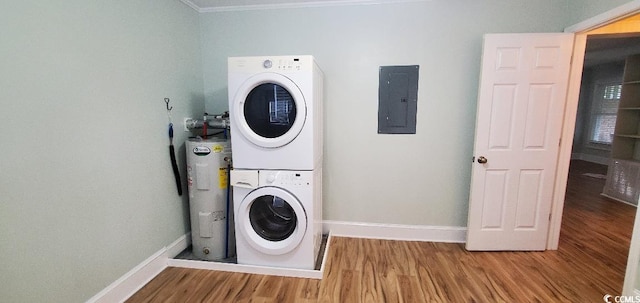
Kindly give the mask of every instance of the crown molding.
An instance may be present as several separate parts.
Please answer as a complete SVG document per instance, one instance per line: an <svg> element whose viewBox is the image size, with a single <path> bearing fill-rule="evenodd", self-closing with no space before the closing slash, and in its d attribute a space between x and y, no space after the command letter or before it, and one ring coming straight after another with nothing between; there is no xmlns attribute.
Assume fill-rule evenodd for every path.
<svg viewBox="0 0 640 303"><path fill-rule="evenodd" d="M431 1L433 0L332 0L320 1L298 2L271 4L242 5L232 6L206 7L201 7L189 0L179 0L200 13L220 12L241 11L261 10L278 9L300 8L321 7L341 6L364 5L390 4L395 3L424 2Z"/></svg>
<svg viewBox="0 0 640 303"><path fill-rule="evenodd" d="M186 5L198 12L200 12L200 9L196 4L189 0L181 0L179 1Z"/></svg>
<svg viewBox="0 0 640 303"><path fill-rule="evenodd" d="M637 13L640 11L640 0L635 0L630 2L629 2L593 17L573 25L565 28L563 32L572 33L578 33L585 32L604 25L617 21L621 19Z"/></svg>

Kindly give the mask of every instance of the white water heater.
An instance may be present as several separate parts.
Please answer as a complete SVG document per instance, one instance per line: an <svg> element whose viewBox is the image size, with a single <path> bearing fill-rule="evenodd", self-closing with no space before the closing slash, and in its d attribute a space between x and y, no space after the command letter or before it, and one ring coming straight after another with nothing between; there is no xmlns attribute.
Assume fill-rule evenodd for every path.
<svg viewBox="0 0 640 303"><path fill-rule="evenodd" d="M231 146L229 140L215 139L190 139L186 142L187 164L187 175L190 209L192 243L194 257L204 260L220 260L235 256L235 236L233 232L233 210L229 193L228 171L231 158Z"/></svg>

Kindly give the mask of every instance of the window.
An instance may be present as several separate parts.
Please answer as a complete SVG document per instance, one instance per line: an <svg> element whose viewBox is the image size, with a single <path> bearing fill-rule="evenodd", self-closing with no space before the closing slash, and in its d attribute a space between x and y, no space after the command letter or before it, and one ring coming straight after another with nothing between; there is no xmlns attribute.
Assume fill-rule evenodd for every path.
<svg viewBox="0 0 640 303"><path fill-rule="evenodd" d="M617 114L617 110L621 94L622 88L621 84L616 83L614 84L601 84L597 85L594 94L591 112L591 121L590 142L597 144L611 145L613 138Z"/></svg>

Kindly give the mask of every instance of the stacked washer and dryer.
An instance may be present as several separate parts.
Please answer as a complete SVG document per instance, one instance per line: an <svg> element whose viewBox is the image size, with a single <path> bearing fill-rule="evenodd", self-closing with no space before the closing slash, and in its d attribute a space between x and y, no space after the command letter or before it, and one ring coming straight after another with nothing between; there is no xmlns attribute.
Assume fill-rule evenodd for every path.
<svg viewBox="0 0 640 303"><path fill-rule="evenodd" d="M243 264L304 269L314 269L322 239L322 188L323 130L322 118L323 96L323 75L312 56L275 56L271 57L232 57L228 59L228 87L234 168L231 172L231 182L233 193L237 263Z"/></svg>

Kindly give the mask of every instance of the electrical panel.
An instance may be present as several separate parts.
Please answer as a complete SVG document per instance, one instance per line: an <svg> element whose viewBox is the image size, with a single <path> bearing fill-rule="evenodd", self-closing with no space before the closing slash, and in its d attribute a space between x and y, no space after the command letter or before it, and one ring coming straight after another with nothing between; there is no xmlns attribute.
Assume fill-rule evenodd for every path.
<svg viewBox="0 0 640 303"><path fill-rule="evenodd" d="M379 97L378 120L378 133L383 134L416 134L416 119L419 65L412 65L410 66L381 66L379 70Z"/></svg>

